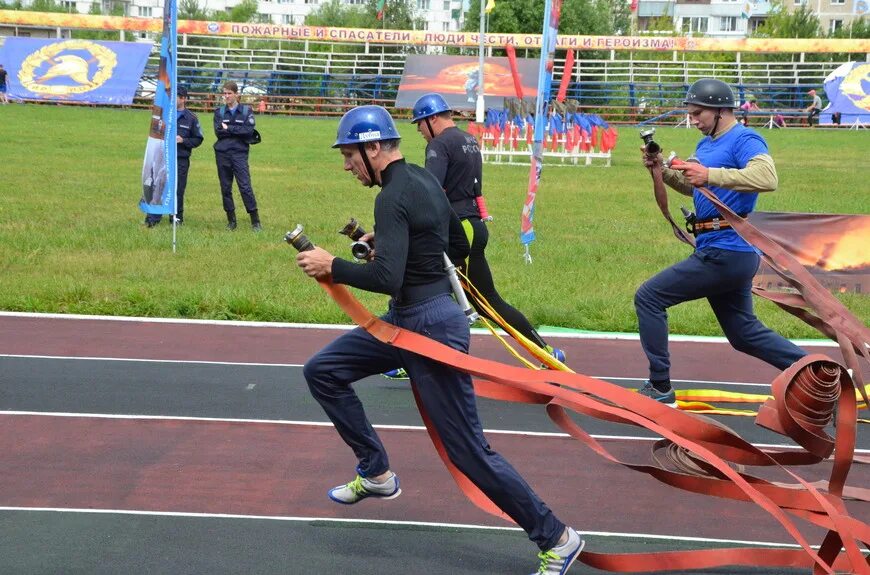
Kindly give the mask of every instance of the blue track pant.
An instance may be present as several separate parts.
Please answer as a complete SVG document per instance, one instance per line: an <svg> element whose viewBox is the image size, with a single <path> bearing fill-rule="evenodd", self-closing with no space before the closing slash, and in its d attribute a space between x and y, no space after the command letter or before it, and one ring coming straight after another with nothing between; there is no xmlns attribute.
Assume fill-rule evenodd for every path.
<svg viewBox="0 0 870 575"><path fill-rule="evenodd" d="M638 319L641 344L649 360L649 379L659 380L670 379L670 361L668 349L667 308L683 302L703 298L707 298L728 340L735 349L760 359L780 369L784 369L806 355L805 351L763 325L754 314L751 290L751 281L758 268L760 258L756 253L724 250L717 248L705 248L696 251L688 258L662 271L641 285L635 296L635 305Z"/></svg>
<svg viewBox="0 0 870 575"><path fill-rule="evenodd" d="M484 436L478 415L471 377L425 357L381 343L359 327L335 339L305 364L304 375L312 394L321 405L343 439L354 452L358 460L358 472L364 476L376 476L391 468L385 448L367 418L362 404L350 384L360 379L400 367L405 368L418 392L423 405L440 436L451 461L500 508L528 533L529 538L545 551L555 546L565 527L518 473L501 455L491 449ZM470 334L466 317L450 295L444 294L405 306L392 306L382 319L395 325L424 335L462 352L468 353Z"/></svg>

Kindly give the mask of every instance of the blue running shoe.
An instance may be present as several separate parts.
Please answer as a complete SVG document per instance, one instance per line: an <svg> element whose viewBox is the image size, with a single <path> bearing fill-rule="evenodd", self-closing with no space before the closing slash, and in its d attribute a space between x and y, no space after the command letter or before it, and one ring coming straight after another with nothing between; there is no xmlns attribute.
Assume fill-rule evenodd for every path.
<svg viewBox="0 0 870 575"><path fill-rule="evenodd" d="M568 526L568 539L563 545L555 547L546 551L542 551L538 554L539 564L539 569L532 575L564 575L568 570L577 558L585 545L585 541L581 539L575 530Z"/></svg>
<svg viewBox="0 0 870 575"><path fill-rule="evenodd" d="M637 390L639 394L643 395L671 407L676 408L677 404L675 393L672 387L666 392L660 392L647 380L640 389Z"/></svg>
<svg viewBox="0 0 870 575"><path fill-rule="evenodd" d="M383 376L389 379L404 380L408 380L410 379L408 374L404 368L399 368L382 373Z"/></svg>
<svg viewBox="0 0 870 575"><path fill-rule="evenodd" d="M549 354L553 357L558 361L563 363L566 361L566 357L565 353L562 349L553 347L548 345L543 349ZM541 363L541 369L549 369L548 365Z"/></svg>

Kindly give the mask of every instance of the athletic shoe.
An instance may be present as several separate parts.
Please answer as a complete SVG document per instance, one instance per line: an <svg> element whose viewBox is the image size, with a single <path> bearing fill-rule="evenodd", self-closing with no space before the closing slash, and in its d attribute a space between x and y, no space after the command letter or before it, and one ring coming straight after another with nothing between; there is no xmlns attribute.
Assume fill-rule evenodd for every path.
<svg viewBox="0 0 870 575"><path fill-rule="evenodd" d="M371 497L382 499L392 499L398 497L401 493L397 476L393 474L384 483L375 483L370 480L359 475L352 481L345 485L338 486L330 490L328 494L329 498L338 503L349 505L356 503L366 498Z"/></svg>
<svg viewBox="0 0 870 575"><path fill-rule="evenodd" d="M581 539L575 530L568 526L568 540L564 544L538 554L539 564L538 570L532 575L564 575L577 558L585 545L585 541Z"/></svg>
<svg viewBox="0 0 870 575"><path fill-rule="evenodd" d="M558 361L564 363L566 359L566 355L564 351L559 348L555 348L551 346L547 345L544 349L549 354L553 357ZM541 369L549 369L549 365L542 363L541 365Z"/></svg>
<svg viewBox="0 0 870 575"><path fill-rule="evenodd" d="M408 380L410 379L408 374L404 368L399 368L382 373L383 376L389 379L404 380Z"/></svg>
<svg viewBox="0 0 870 575"><path fill-rule="evenodd" d="M677 406L676 397L673 388L671 388L666 392L660 392L647 380L640 389L637 390L639 394L643 395L666 405L676 408Z"/></svg>

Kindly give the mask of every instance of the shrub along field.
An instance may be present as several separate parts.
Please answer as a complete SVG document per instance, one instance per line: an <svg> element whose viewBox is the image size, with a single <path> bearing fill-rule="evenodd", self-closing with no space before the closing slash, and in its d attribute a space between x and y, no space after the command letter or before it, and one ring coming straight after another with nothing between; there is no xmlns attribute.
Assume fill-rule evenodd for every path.
<svg viewBox="0 0 870 575"><path fill-rule="evenodd" d="M336 233L352 215L370 230L375 189L364 188L343 168L339 152L331 149L338 120L263 116L256 119L264 142L251 150L252 179L265 231L252 233L236 193L241 226L234 232L226 231L214 161L211 115L200 114L206 141L193 155L186 198L185 225L178 230L177 253L171 251L171 226L165 222L147 230L137 206L141 191L141 169L149 123L148 111L50 106L12 105L1 108L4 127L0 150L0 309L19 311L321 323L350 323L319 287L293 264L294 251L281 240L285 232L301 222L312 241L337 255L350 258L347 238ZM534 215L537 239L531 246L533 263L526 266L518 237L520 213L527 189L528 167L484 166L484 193L491 213L489 259L501 294L537 324L600 331L637 331L632 297L638 285L652 274L686 256L688 248L675 240L652 199L650 178L640 161L638 131L622 126L612 167L545 167ZM760 197L759 210L828 213L870 213L870 172L866 164L870 132L788 129L763 132L778 166L780 190ZM678 306L670 312L673 334L722 335L708 306L702 301ZM789 337L818 337L817 333L768 303L757 300L758 313L767 324ZM688 157L700 135L695 129L661 128L655 138L664 148ZM422 163L425 143L410 124L402 122L403 150L410 162ZM870 319L870 297L844 294L843 302L867 324ZM387 296L360 293L361 300L376 312L385 308ZM689 199L673 193L671 204L676 216Z"/></svg>

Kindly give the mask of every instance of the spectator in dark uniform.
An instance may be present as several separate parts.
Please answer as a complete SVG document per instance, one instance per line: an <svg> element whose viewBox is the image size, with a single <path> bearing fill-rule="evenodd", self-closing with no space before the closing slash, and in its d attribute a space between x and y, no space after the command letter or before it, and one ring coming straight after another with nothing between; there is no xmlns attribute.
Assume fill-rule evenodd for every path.
<svg viewBox="0 0 870 575"><path fill-rule="evenodd" d="M200 124L196 115L186 108L186 103L188 92L186 87L180 86L177 90L177 131L176 135L177 157L177 185L176 189L177 197L176 223L179 225L183 224L184 204L184 196L186 188L192 150L202 144L203 138ZM158 224L162 218L162 214L149 214L146 218L145 222L148 227L152 227Z"/></svg>
<svg viewBox="0 0 870 575"><path fill-rule="evenodd" d="M4 104L8 104L7 87L7 77L8 73L4 68L2 64L0 64L0 101Z"/></svg>
<svg viewBox="0 0 870 575"><path fill-rule="evenodd" d="M262 230L258 212L257 203L251 183L249 164L249 142L253 135L255 127L255 120L252 108L239 102L238 87L235 82L227 81L222 90L225 104L216 109L214 115L214 129L217 140L214 145L218 175L220 183L224 209L227 217L227 229L235 231L237 224L235 206L232 194L232 186L234 177L245 207L251 219L252 229L258 231Z"/></svg>

